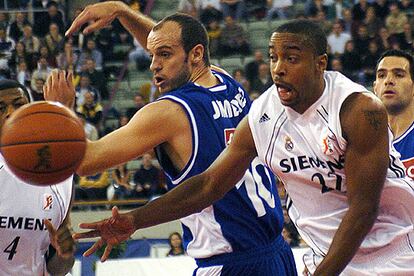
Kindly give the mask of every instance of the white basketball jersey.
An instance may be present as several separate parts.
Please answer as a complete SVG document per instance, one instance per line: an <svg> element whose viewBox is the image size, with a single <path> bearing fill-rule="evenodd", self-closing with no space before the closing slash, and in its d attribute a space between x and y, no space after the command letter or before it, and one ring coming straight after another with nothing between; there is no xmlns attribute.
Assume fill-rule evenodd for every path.
<svg viewBox="0 0 414 276"><path fill-rule="evenodd" d="M0 198L0 275L46 275L46 268L44 255L47 252L50 241L48 232L43 222L43 219L49 219L57 230L67 215L70 204L72 193L72 177L57 185L41 187L28 184L18 179L10 170L5 163L3 158L0 154L0 183L1 187Z"/></svg>
<svg viewBox="0 0 414 276"><path fill-rule="evenodd" d="M338 72L328 72L324 73L325 88L321 97L301 115L291 108L281 105L275 84L253 103L249 115L249 124L259 157L284 183L288 194L287 206L290 217L297 227L302 237L312 249L313 254L305 256L305 264L315 267L327 253L332 240L343 217L348 209L346 179L344 168L344 155L348 142L343 138L339 113L343 102L353 92L368 92L364 87L353 82ZM390 137L390 163L380 205L379 215L371 231L366 237L352 263L360 263L366 265L376 258L392 257L399 250L414 250L414 240L409 240L413 232L414 210L414 183L404 176L404 170L398 154L392 146L392 137ZM391 243L398 244L398 250L389 246Z"/></svg>

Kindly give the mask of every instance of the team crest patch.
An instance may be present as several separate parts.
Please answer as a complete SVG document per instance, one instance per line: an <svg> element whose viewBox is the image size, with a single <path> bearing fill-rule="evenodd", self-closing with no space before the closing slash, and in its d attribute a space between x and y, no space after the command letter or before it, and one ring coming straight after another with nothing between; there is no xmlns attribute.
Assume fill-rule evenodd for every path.
<svg viewBox="0 0 414 276"><path fill-rule="evenodd" d="M322 148L323 153L326 155L332 155L334 152L334 147L332 139L329 135L326 135L322 140L321 146Z"/></svg>
<svg viewBox="0 0 414 276"><path fill-rule="evenodd" d="M285 139L285 149L288 151L292 151L294 147L294 145L290 137L288 136L286 136Z"/></svg>
<svg viewBox="0 0 414 276"><path fill-rule="evenodd" d="M43 210L51 210L52 208L53 202L53 198L51 194L44 194L43 197Z"/></svg>

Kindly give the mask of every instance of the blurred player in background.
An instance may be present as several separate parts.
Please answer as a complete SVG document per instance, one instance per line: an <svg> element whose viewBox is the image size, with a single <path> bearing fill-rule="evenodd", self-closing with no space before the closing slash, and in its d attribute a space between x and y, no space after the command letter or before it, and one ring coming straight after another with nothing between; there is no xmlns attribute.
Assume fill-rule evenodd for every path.
<svg viewBox="0 0 414 276"><path fill-rule="evenodd" d="M190 16L182 14L173 14L157 24L139 13L134 12L120 2L105 2L86 7L84 11L74 22L68 33L73 33L77 28L91 20L97 21L86 28L86 32L108 24L117 17L142 45L146 46L152 56L151 69L154 75L155 84L163 95L155 102L145 106L139 110L127 125L109 134L98 141L88 142L86 154L79 170L80 174L91 174L135 158L155 148L159 161L169 178L169 189L173 189L186 179L205 170L231 141L237 125L247 113L251 104L247 94L240 85L220 69L210 67L207 32L202 24ZM198 266L194 275L296 275L296 270L291 250L282 237L283 217L274 177L262 163L254 159L237 186L224 195L222 199L207 206L197 214L182 218L184 243L188 254L195 258ZM45 90L46 98L53 99L74 94L66 86L63 72L58 77L49 79ZM88 251L86 256L102 244L98 243ZM102 260L106 259L110 250L110 245L103 255ZM186 201L184 197L177 201ZM112 211L118 213L116 208Z"/></svg>
<svg viewBox="0 0 414 276"><path fill-rule="evenodd" d="M406 174L414 180L414 60L412 55L406 52L399 50L389 50L384 53L379 60L376 70L376 79L374 83L374 91L384 104L387 110L389 124L394 135L394 139L393 144L396 149L401 155L401 160L406 168Z"/></svg>
<svg viewBox="0 0 414 276"><path fill-rule="evenodd" d="M69 217L69 213L72 195L72 176L61 183L44 187L31 185L20 180L11 172L0 153L0 181L1 185L0 202L0 275L25 275L29 276L38 275L64 275L70 271L74 262L74 241L71 236ZM25 87L12 80L0 80L0 128L11 114L20 107L30 102L30 96Z"/></svg>

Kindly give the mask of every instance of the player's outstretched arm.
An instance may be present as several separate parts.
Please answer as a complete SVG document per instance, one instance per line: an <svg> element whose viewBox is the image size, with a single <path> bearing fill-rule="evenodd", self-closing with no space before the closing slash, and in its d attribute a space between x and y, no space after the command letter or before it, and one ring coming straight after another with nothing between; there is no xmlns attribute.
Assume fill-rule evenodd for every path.
<svg viewBox="0 0 414 276"><path fill-rule="evenodd" d="M78 233L73 236L77 239L95 237L100 237L99 241L86 253L91 254L106 243L110 251L113 245L128 238L132 233L138 229L148 227L180 218L202 210L221 198L241 179L252 161L257 155L251 132L246 117L239 125L236 131L232 142L227 149L223 151L216 161L203 173L188 179L166 194L142 207L134 210L125 214L113 213L112 218L95 223L85 224L80 224L81 228L91 229L91 231L84 233ZM110 255L107 251L104 256Z"/></svg>
<svg viewBox="0 0 414 276"><path fill-rule="evenodd" d="M352 259L377 218L381 193L384 183L389 160L389 153L387 119L386 110L378 99L368 94L357 93L350 96L345 102L341 111L341 120L343 133L348 142L345 158L345 169L349 209L343 219L335 235L327 255L317 269L314 275L338 275Z"/></svg>
<svg viewBox="0 0 414 276"><path fill-rule="evenodd" d="M66 36L70 36L81 28L85 24L89 24L82 33L87 34L105 27L109 25L114 20L118 18L121 23L140 43L145 49L146 47L147 36L155 24L155 22L141 13L133 10L120 1L107 1L105 2L99 3L92 5L88 5L82 12L73 22L65 34Z"/></svg>

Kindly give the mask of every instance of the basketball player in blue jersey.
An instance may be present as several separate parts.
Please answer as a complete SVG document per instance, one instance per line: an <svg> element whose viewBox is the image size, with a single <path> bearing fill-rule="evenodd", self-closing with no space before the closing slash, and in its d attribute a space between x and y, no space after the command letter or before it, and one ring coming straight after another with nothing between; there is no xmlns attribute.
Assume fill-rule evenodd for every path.
<svg viewBox="0 0 414 276"><path fill-rule="evenodd" d="M1 185L0 204L0 275L21 275L25 276L56 275L64 275L70 271L74 262L74 241L71 236L69 217L70 206L72 197L72 176L60 184L41 187L32 185L17 178L11 171L0 153L0 181ZM30 102L31 98L25 87L13 80L0 80L0 128L15 110Z"/></svg>
<svg viewBox="0 0 414 276"><path fill-rule="evenodd" d="M107 24L116 17L139 41L141 45L145 45L152 57L151 70L154 76L154 82L162 94L158 100L140 109L127 125L97 141L88 142L85 158L79 169L79 174L90 174L125 162L155 148L158 158L170 181L169 189L175 188L186 179L204 171L231 142L236 126L247 114L251 104L248 96L241 86L229 76L217 68L211 69L209 58L207 33L202 24L190 16L182 14L175 14L167 17L157 24L140 14L133 11L121 2L105 2L100 4L86 7L84 11L74 22L68 33L91 20L96 20L94 24L86 28L86 32L90 31L92 26ZM254 159L245 171L237 186L223 194L223 198L201 209L195 214L182 218L184 244L189 255L195 258L198 266L193 275L296 275L296 270L291 250L281 236L283 217L274 177L258 159ZM46 99L59 98L62 94L74 95L66 86L66 82L63 72L54 72L48 80L45 91ZM101 245L100 240L85 255L90 254ZM110 250L110 245L103 255L102 260L106 259ZM131 232L123 237L127 238L134 230L130 228ZM53 93L54 89L59 89L59 93ZM183 197L178 201L186 201Z"/></svg>
<svg viewBox="0 0 414 276"><path fill-rule="evenodd" d="M144 207L125 214L114 212L111 219L80 225L91 231L74 236L78 238L87 237L100 237L95 248L105 243L111 246L127 238L134 230L198 212L218 200L228 191L238 186L252 160L258 156L284 183L288 195L287 204L289 216L310 249L303 257L307 274L318 275L414 275L414 183L404 175L403 166L390 140L391 134L387 125L387 112L380 100L362 86L353 82L339 72L327 71L326 36L320 26L309 20L293 20L279 26L271 36L269 44L270 66L274 85L254 101L248 115L239 124L230 144L205 172L189 179L162 197L149 203Z"/></svg>
<svg viewBox="0 0 414 276"><path fill-rule="evenodd" d="M376 79L374 83L374 91L382 101L386 108L388 113L388 118L389 124L394 135L394 139L393 144L396 149L401 155L401 160L406 168L406 174L414 180L414 60L412 55L406 52L399 50L389 50L382 55L377 65L376 72Z"/></svg>

